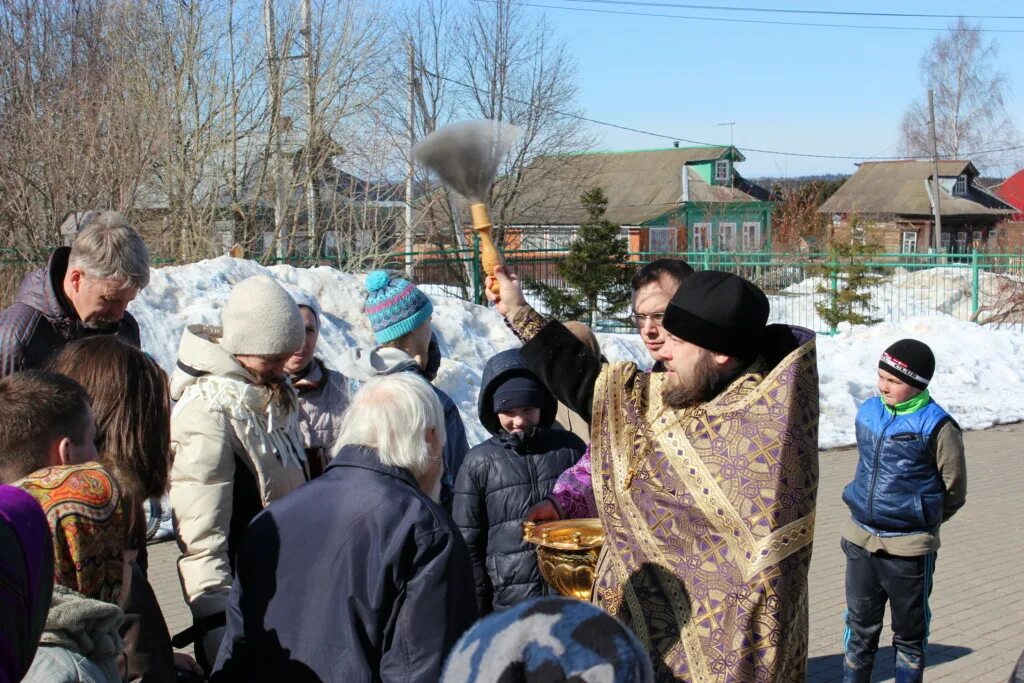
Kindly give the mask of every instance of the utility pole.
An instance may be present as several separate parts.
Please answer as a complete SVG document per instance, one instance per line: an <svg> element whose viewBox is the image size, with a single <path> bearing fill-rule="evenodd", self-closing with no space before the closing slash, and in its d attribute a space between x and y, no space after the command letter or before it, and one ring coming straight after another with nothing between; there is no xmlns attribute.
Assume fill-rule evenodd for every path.
<svg viewBox="0 0 1024 683"><path fill-rule="evenodd" d="M306 171L307 235L310 256L316 257L320 256L320 234L318 228L318 190L316 175L320 162L319 146L321 142L316 117L316 92L318 68L318 62L315 50L312 29L312 21L311 0L302 0L301 7L303 27L300 33L304 36L306 65L307 127L306 150Z"/></svg>
<svg viewBox="0 0 1024 683"><path fill-rule="evenodd" d="M410 34L407 38L408 62L408 85L407 120L408 147L407 156L407 173L405 187L405 220L406 224L405 237L405 267L407 279L413 279L413 188L415 168L412 149L415 144L415 127L414 123L415 111L416 82L415 73L415 59L413 38Z"/></svg>
<svg viewBox="0 0 1024 683"><path fill-rule="evenodd" d="M275 190L274 223L274 236L276 255L280 260L287 255L284 221L287 209L287 199L284 172L280 118L282 93L281 72L282 61L277 51L275 17L273 0L264 0L264 20L266 37L269 92L271 104L270 131L273 158L272 162Z"/></svg>
<svg viewBox="0 0 1024 683"><path fill-rule="evenodd" d="M930 125L930 132L932 144L933 188L933 245L934 253L940 253L941 247L941 237L942 229L940 199L940 186L934 106L933 90L929 89L928 94Z"/></svg>

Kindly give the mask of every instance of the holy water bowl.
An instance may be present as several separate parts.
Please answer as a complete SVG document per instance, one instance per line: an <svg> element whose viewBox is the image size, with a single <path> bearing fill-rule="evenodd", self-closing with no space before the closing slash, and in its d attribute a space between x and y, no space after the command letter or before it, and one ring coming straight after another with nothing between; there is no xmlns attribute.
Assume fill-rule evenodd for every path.
<svg viewBox="0 0 1024 683"><path fill-rule="evenodd" d="M604 538L603 531L599 518L565 520L536 524L532 522L523 522L523 540L537 545L538 567L543 578L562 595L586 601L591 599L595 577L595 571L599 552Z"/></svg>

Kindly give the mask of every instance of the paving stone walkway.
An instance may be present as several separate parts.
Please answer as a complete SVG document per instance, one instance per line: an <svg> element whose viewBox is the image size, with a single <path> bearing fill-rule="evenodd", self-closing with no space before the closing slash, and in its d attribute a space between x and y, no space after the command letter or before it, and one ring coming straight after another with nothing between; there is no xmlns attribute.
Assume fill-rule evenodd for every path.
<svg viewBox="0 0 1024 683"><path fill-rule="evenodd" d="M931 605L932 619L927 680L1005 682L1024 644L1024 529L1024 423L965 434L968 466L968 503L943 529ZM815 544L810 577L810 681L839 681L841 665L845 561L839 546L840 531L848 513L840 498L842 488L851 478L857 458L854 449L822 452ZM150 577L173 635L190 624L189 612L182 599L175 564L178 552L174 543L150 545ZM882 648L876 664L875 681L892 681L891 633L887 626L882 636Z"/></svg>

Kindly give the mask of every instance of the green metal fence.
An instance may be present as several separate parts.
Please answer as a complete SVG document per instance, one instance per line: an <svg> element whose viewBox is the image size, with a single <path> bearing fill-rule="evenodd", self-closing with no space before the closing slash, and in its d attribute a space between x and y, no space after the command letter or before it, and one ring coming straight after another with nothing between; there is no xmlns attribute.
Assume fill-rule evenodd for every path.
<svg viewBox="0 0 1024 683"><path fill-rule="evenodd" d="M865 316L898 323L917 316L949 315L959 319L1024 329L1024 254L994 254L973 252L966 254L879 254L862 263L879 276L878 283L867 289L871 303L861 311ZM735 273L756 282L769 296L772 304L771 321L799 325L824 333L834 333L837 329L823 320L816 307L844 288L844 264L827 253L768 253L682 252L678 253L633 253L628 256L637 268L653 260L667 257L684 259L697 270L720 270ZM476 249L413 254L416 280L441 293L481 302L483 286ZM556 266L566 255L566 250L506 251L505 260L517 274L557 286L567 286ZM605 320L600 326L609 331L626 327L620 320ZM401 257L389 266L402 267Z"/></svg>
<svg viewBox="0 0 1024 683"><path fill-rule="evenodd" d="M870 290L870 306L863 311L868 316L896 324L917 316L947 315L988 324L1024 329L1024 254L996 254L972 252L967 254L880 254L863 263L882 278ZM757 283L770 297L772 308L771 321L805 326L821 333L833 333L837 330L822 319L815 307L843 288L843 264L827 253L709 252L630 253L630 265L638 268L653 260L667 257L684 259L697 270L721 270L739 274ZM415 280L431 292L482 303L484 297L479 248L475 245L466 249L394 253L374 265L396 270L405 269L410 256ZM558 286L567 286L556 266L566 255L566 249L535 249L505 252L506 263L521 276ZM297 266L328 265L347 270L366 270L366 265L346 264L335 259L292 257L275 261ZM38 259L0 249L0 266L21 266L35 262L45 262L46 254L40 253ZM624 312L621 320L601 320L600 328L607 331L626 329ZM157 259L155 265L175 264L172 259ZM532 302L543 310L542 304L534 297Z"/></svg>

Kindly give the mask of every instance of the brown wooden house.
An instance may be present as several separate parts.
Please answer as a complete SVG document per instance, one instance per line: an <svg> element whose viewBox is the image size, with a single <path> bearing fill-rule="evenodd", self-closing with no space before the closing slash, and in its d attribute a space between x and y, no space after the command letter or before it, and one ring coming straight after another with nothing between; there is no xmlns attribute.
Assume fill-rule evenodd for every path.
<svg viewBox="0 0 1024 683"><path fill-rule="evenodd" d="M926 160L900 160L861 163L856 173L817 210L831 217L831 234L834 239L862 240L869 238L881 244L886 253L927 253L933 243L933 222L934 201L933 162ZM942 232L939 241L941 251L948 253L969 253L971 249L988 250L996 241L998 223L1013 214L1013 207L977 183L978 171L970 161L947 160L938 162L940 187L938 200L941 213Z"/></svg>

